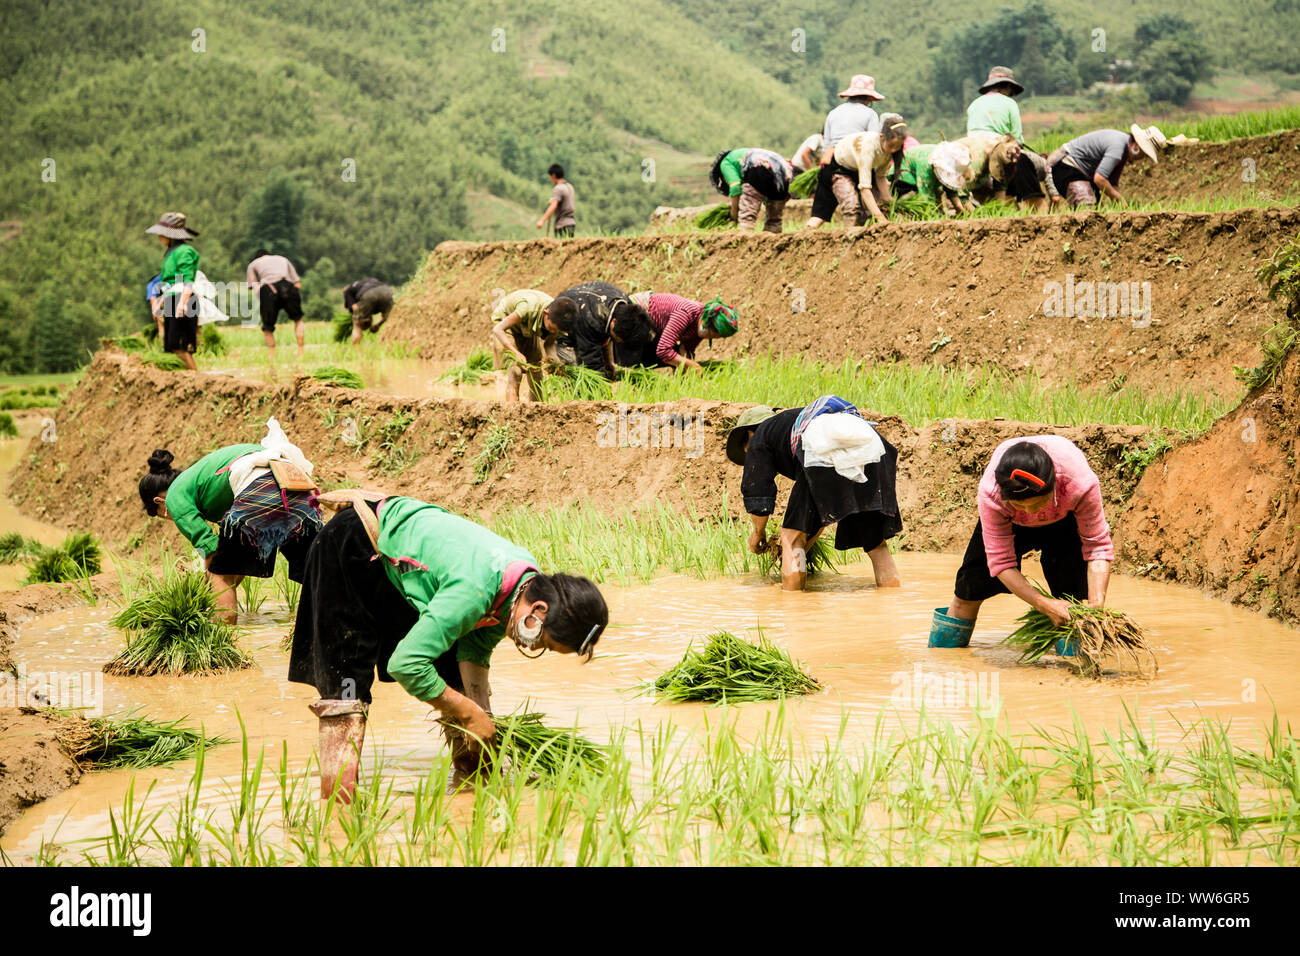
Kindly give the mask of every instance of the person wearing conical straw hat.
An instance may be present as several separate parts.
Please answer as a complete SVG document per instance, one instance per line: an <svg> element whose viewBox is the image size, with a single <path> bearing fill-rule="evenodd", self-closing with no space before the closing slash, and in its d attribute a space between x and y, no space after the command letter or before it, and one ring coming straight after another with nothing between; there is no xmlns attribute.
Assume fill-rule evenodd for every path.
<svg viewBox="0 0 1300 956"><path fill-rule="evenodd" d="M845 101L827 114L823 130L823 150L820 162L817 187L814 196L810 218L804 228L816 228L831 220L839 203L834 191L833 177L838 168L834 151L841 140L865 132L879 131L882 121L870 104L885 99L876 89L874 78L865 74L853 75L848 86L837 95Z"/></svg>
<svg viewBox="0 0 1300 956"><path fill-rule="evenodd" d="M994 65L985 81L979 88L980 96L971 102L967 110L967 134L978 132L988 132L997 135L1012 135L1018 143L1025 141L1019 109L1014 98L1024 92L1024 87L1015 79L1014 72L1008 67Z"/></svg>
<svg viewBox="0 0 1300 956"><path fill-rule="evenodd" d="M1056 189L1074 208L1094 206L1101 194L1117 204L1124 199L1118 189L1121 174L1129 161L1145 155L1153 164L1158 162L1158 153L1169 145L1165 135L1155 126L1141 127L1134 122L1127 132L1115 129L1101 129L1080 136L1067 142L1048 157L1047 164Z"/></svg>
<svg viewBox="0 0 1300 956"><path fill-rule="evenodd" d="M482 745L494 737L488 678L493 650L509 639L526 657L539 657L548 650L589 661L609 621L607 605L597 586L585 577L542 572L530 552L471 521L415 498L351 489L321 494L320 503L340 511L317 536L306 558L287 679L313 685L322 697L310 707L320 720L321 797L350 802L355 790L359 758L374 679L398 682L408 694L432 706L443 720L459 777L478 771Z"/></svg>
<svg viewBox="0 0 1300 956"><path fill-rule="evenodd" d="M160 236L164 251L159 277L162 291L163 349L175 355L191 370L198 370L194 355L198 345L199 298L194 288L200 255L190 242L200 234L187 227L185 214L178 212L166 212L145 232Z"/></svg>
<svg viewBox="0 0 1300 956"><path fill-rule="evenodd" d="M756 555L771 551L774 544L767 539L766 526L777 505L777 475L794 480L779 536L782 589L802 591L807 575L806 549L830 524L836 524L835 549L843 551L861 547L870 557L877 587L898 587L901 579L887 542L902 530L895 489L897 452L848 400L829 394L804 407L779 410L759 405L744 411L730 431L725 445L728 460L743 467L741 486L745 509L753 524L747 547Z"/></svg>
<svg viewBox="0 0 1300 956"><path fill-rule="evenodd" d="M948 607L935 609L929 647L967 647L984 600L1009 592L1061 625L1070 619L1069 597L1101 607L1105 602L1114 548L1104 510L1099 481L1081 449L1064 436L1044 435L1006 440L996 448L979 482L977 497L979 517L955 581L954 596ZM1041 594L1021 571L1022 556L1038 550L1050 595Z"/></svg>

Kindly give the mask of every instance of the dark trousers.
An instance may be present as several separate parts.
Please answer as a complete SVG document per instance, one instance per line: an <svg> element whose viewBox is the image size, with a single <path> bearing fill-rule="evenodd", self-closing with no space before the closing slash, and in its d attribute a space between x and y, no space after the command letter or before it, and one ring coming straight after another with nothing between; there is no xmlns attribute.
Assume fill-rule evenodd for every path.
<svg viewBox="0 0 1300 956"><path fill-rule="evenodd" d="M1058 522L1038 527L1013 526L1013 538L1018 567L1022 556L1032 551L1039 551L1047 585L1054 598L1072 597L1078 600L1087 600L1087 570L1075 515L1070 513ZM999 594L1009 593L1009 589L997 578L989 574L981 524L978 520L956 578L955 595L962 600L981 601Z"/></svg>

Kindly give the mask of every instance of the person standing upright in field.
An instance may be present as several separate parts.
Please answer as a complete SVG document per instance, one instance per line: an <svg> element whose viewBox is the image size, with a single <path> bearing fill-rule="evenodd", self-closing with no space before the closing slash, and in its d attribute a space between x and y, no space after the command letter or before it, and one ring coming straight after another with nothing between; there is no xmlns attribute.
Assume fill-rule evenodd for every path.
<svg viewBox="0 0 1300 956"><path fill-rule="evenodd" d="M246 278L249 285L258 295L262 331L270 357L273 363L275 350L275 328L280 310L285 311L293 322L299 360L304 356L304 325L300 294L301 284L299 276L292 262L282 255L274 255L264 248L257 250L248 265Z"/></svg>
<svg viewBox="0 0 1300 956"><path fill-rule="evenodd" d="M817 187L814 196L811 216L804 228L815 228L831 220L838 204L833 188L833 177L837 171L842 172L835 159L835 147L842 140L860 133L878 131L881 126L880 117L870 104L885 98L876 91L873 77L863 74L853 76L849 86L838 94L845 102L831 110L826 117L823 133L824 150L821 157Z"/></svg>
<svg viewBox="0 0 1300 956"><path fill-rule="evenodd" d="M1014 136L1017 142L1024 143L1024 138L1020 112L1014 98L1024 92L1024 87L1016 81L1012 69L995 65L979 90L981 95L970 103L967 110L967 134L982 132Z"/></svg>
<svg viewBox="0 0 1300 956"><path fill-rule="evenodd" d="M566 238L573 236L576 227L575 210L575 194L572 184L565 179L563 167L557 163L549 166L548 175L553 185L552 197L546 211L536 224L536 228L540 229L544 227L547 220L554 215L554 232L557 237Z"/></svg>
<svg viewBox="0 0 1300 956"><path fill-rule="evenodd" d="M177 212L167 212L160 217L157 223L145 231L150 234L158 235L165 250L159 275L163 328L163 349L177 356L189 370L197 370L194 354L197 350L199 299L193 288L198 269L199 254L190 242L200 234L186 227L185 214Z"/></svg>

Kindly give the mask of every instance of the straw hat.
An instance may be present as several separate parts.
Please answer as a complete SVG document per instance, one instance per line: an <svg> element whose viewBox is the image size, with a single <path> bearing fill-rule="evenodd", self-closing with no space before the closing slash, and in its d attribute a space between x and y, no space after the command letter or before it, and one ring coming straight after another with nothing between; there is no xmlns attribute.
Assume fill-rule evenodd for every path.
<svg viewBox="0 0 1300 956"><path fill-rule="evenodd" d="M971 164L972 160L969 148L959 141L946 141L937 145L930 156L929 162L941 184L950 190L959 191L966 189L972 179Z"/></svg>
<svg viewBox="0 0 1300 956"><path fill-rule="evenodd" d="M874 78L868 75L859 74L853 76L848 87L837 95L841 98L846 98L858 96L865 96L875 100L883 100L884 96L876 92Z"/></svg>
<svg viewBox="0 0 1300 956"><path fill-rule="evenodd" d="M1140 127L1135 123L1130 126L1130 132L1140 148L1154 163L1158 162L1157 150L1166 148L1168 144L1166 137L1156 126Z"/></svg>
<svg viewBox="0 0 1300 956"><path fill-rule="evenodd" d="M196 238L199 233L186 227L186 218L183 213L175 212L167 212L162 215L156 224L146 229L146 233L155 234L174 239L189 239Z"/></svg>
<svg viewBox="0 0 1300 956"><path fill-rule="evenodd" d="M978 88L981 94L987 93L992 88L1001 85L1008 85L1014 88L1011 96L1017 96L1024 91L1024 86L1015 80L1013 70L1003 66L995 66L990 70L987 80Z"/></svg>
<svg viewBox="0 0 1300 956"><path fill-rule="evenodd" d="M735 464L743 466L746 459L746 448L745 441L747 431L776 414L774 409L765 405L758 405L746 410L738 419L728 435L726 445L726 454L729 460Z"/></svg>

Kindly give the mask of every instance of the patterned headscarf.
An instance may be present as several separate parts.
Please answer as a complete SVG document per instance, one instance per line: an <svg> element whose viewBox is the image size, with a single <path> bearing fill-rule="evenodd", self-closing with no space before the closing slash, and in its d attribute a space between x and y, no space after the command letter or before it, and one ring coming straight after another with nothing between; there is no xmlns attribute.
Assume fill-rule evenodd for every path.
<svg viewBox="0 0 1300 956"><path fill-rule="evenodd" d="M723 303L720 298L716 296L704 304L701 316L701 321L705 326L714 330L722 337L728 337L736 333L739 324L739 320L737 312Z"/></svg>

